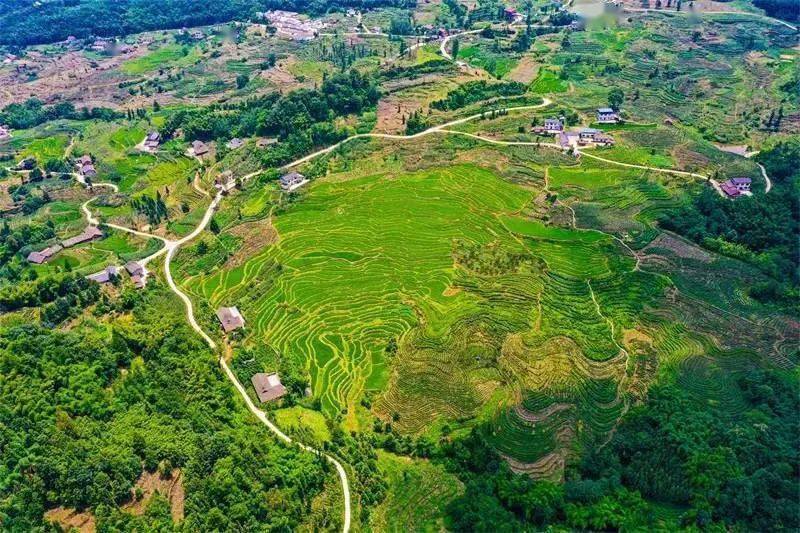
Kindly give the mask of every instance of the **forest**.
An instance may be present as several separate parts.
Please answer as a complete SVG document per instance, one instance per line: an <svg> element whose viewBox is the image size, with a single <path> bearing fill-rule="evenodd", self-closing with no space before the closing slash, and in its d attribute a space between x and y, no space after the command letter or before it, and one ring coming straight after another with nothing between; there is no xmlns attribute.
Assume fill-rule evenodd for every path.
<svg viewBox="0 0 800 533"><path fill-rule="evenodd" d="M355 70L327 77L319 89L301 89L293 91L284 96L272 95L223 109L214 107L196 111L180 110L170 115L161 129L163 135L170 136L180 128L187 140L227 140L234 136L243 137L255 135L276 136L284 141L268 149L264 155L263 163L267 167L283 164L316 146L331 144L346 136L346 132L336 130L332 122L335 117L359 113L375 105L381 94L372 80Z"/></svg>
<svg viewBox="0 0 800 533"><path fill-rule="evenodd" d="M162 0L155 2L148 0L60 0L45 2L33 2L29 0L9 0L0 4L0 44L23 46L61 41L71 35L80 38L95 36L109 37L154 30L208 25L236 20L248 20L258 12L277 9L307 13L316 15L339 9L354 8L367 9L381 7L414 7L415 0L218 0L213 3L213 9L199 9L196 0Z"/></svg>
<svg viewBox="0 0 800 533"><path fill-rule="evenodd" d="M43 102L35 98L31 98L20 104L11 104L3 108L0 112L0 123L15 129L27 129L44 123L48 121L60 119L88 120L93 119L110 121L122 118L124 114L107 108L84 108L77 110L71 102L63 102L50 106L45 106Z"/></svg>
<svg viewBox="0 0 800 533"><path fill-rule="evenodd" d="M466 492L449 505L448 516L455 531L537 531L548 525L560 524L571 530L609 531L655 527L659 506L681 510L681 526L695 530L717 530L762 531L795 530L800 526L800 510L796 496L800 464L798 457L800 427L796 414L800 408L798 385L790 377L774 370L755 370L735 384L748 406L741 416L691 400L682 389L671 384L659 385L650 392L647 403L634 408L624 419L609 444L592 446L577 465L568 469L564 485L511 474L506 463L490 448L480 430L444 446L444 462L466 483Z"/></svg>
<svg viewBox="0 0 800 533"><path fill-rule="evenodd" d="M288 531L297 528L306 515L312 498L321 492L328 466L316 456L277 444L259 424L242 414L226 382L217 369L213 355L180 320L164 320L164 315L150 316L137 305L135 326L84 327L65 332L34 324L0 329L0 470L5 472L0 490L0 521L6 531L29 531L41 529L44 510L59 506L94 510L98 530L154 530L173 527L165 498L155 498L141 517L118 511L117 506L130 500L135 482L144 470L168 476L173 469L181 469L187 496L185 501L187 530L252 530L265 528Z"/></svg>

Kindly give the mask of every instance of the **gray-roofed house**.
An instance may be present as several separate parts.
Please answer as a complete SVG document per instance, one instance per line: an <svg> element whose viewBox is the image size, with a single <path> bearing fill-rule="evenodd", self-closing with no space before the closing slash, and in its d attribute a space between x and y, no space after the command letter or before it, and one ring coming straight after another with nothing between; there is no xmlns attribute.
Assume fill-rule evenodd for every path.
<svg viewBox="0 0 800 533"><path fill-rule="evenodd" d="M547 133L558 134L563 131L563 125L562 121L557 118L546 118L544 121L544 128Z"/></svg>
<svg viewBox="0 0 800 533"><path fill-rule="evenodd" d="M233 138L225 145L230 149L234 150L240 148L245 144L243 140L239 138Z"/></svg>
<svg viewBox="0 0 800 533"><path fill-rule="evenodd" d="M143 265L135 261L130 261L123 266L129 274L133 283L136 288L144 288L146 284L146 279L147 273Z"/></svg>
<svg viewBox="0 0 800 533"><path fill-rule="evenodd" d="M236 307L222 307L217 310L217 316L220 321L224 331L228 333L239 328L243 327L245 323L243 318L239 311Z"/></svg>
<svg viewBox="0 0 800 533"><path fill-rule="evenodd" d="M291 191L297 188L307 181L303 175L297 172L292 172L281 176L280 181L281 188L285 191Z"/></svg>
<svg viewBox="0 0 800 533"><path fill-rule="evenodd" d="M596 136L602 133L601 131L593 128L584 128L579 131L579 139L583 141L594 141Z"/></svg>
<svg viewBox="0 0 800 533"><path fill-rule="evenodd" d="M747 177L736 177L729 180L731 184L737 188L741 192L750 191L752 182L751 178Z"/></svg>
<svg viewBox="0 0 800 533"><path fill-rule="evenodd" d="M611 108L605 107L607 108L598 108L596 114L598 123L616 123L619 121L619 117L617 113Z"/></svg>
<svg viewBox="0 0 800 533"><path fill-rule="evenodd" d="M82 233L76 236L64 240L61 244L65 249L79 244L103 237L103 232L96 226L90 226L92 225L86 227Z"/></svg>
<svg viewBox="0 0 800 533"><path fill-rule="evenodd" d="M110 265L104 269L99 272L86 276L89 279L95 281L99 283L107 283L113 281L118 275L118 269L115 265Z"/></svg>
<svg viewBox="0 0 800 533"><path fill-rule="evenodd" d="M148 150L153 150L157 149L160 143L161 138L159 132L155 131L150 131L147 135L145 139L144 144L145 148L150 149Z"/></svg>
<svg viewBox="0 0 800 533"><path fill-rule="evenodd" d="M192 153L196 156L201 156L206 154L209 152L209 148L206 144L198 140L192 141Z"/></svg>
<svg viewBox="0 0 800 533"><path fill-rule="evenodd" d="M257 148L265 148L278 142L278 139L274 138L259 138L256 143Z"/></svg>
<svg viewBox="0 0 800 533"><path fill-rule="evenodd" d="M281 382L277 373L265 374L267 373L257 373L252 376L251 381L259 400L263 403L277 399L285 395L287 391L285 387Z"/></svg>
<svg viewBox="0 0 800 533"><path fill-rule="evenodd" d="M61 245L56 244L50 247L48 247L40 251L36 251L32 252L27 256L27 260L32 263L37 264L41 264L45 262L49 259L54 255L63 249Z"/></svg>

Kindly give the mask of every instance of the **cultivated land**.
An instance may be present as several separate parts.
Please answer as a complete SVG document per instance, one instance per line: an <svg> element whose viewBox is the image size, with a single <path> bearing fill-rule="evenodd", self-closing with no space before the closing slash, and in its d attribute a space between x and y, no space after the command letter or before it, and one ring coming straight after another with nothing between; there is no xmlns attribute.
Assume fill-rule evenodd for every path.
<svg viewBox="0 0 800 533"><path fill-rule="evenodd" d="M124 341L137 360L121 357L105 388L126 399L136 396L127 388L153 361L137 336L163 314L163 331L183 327L194 342L176 350L183 357L202 352L204 381L188 388L225 390L224 399L202 399L237 419L214 423L252 429L251 415L279 445L228 459L266 482L229 481L271 508L289 509L285 524L298 529L400 531L480 528L458 504L491 493L520 528L558 524L572 529L677 528L700 523L694 501L671 495L626 471L620 486L600 496L575 497L608 459L599 455L635 446L630 427L669 386L684 402L675 412L696 410L740 431L758 424L778 434L747 380L770 372L795 386L800 325L791 284L774 265L786 249L749 250L735 230L700 237L667 229L685 206L726 201L759 224L749 198L727 199L720 184L732 177L752 178L752 197L765 201L790 194L791 182L752 154L798 138L797 31L758 14L719 13L698 19L673 12L647 13L627 4L625 17L600 16L579 32L544 25L526 49L518 44L526 23L489 21L436 38L436 27L457 25L454 8L436 2L415 7L415 20L433 24L432 37L389 37L410 12L397 8L325 16L323 35L302 43L255 24L204 27L202 33L157 31L125 37L130 48L118 56L61 45L41 45L0 69L1 103L22 102L35 89L47 104L62 100L111 108L105 117L65 115L27 124L0 143L3 239L0 330L36 321L55 330L106 332L113 347ZM112 502L117 516L90 500L47 498L48 519L64 526L145 517L161 504L165 522L184 521L197 529L278 526L259 502L244 510L231 501L209 510L202 487L204 453L159 450L134 459ZM29 303L14 286L89 274L135 259L148 267L147 288L136 292L125 274L94 298L34 292L41 305ZM325 93L332 77L353 69L375 84L381 97L363 107L330 108L326 117L292 115L309 101L279 109L281 95ZM535 128L551 117L564 117L571 127L595 126L614 138L614 146L564 146ZM104 238L61 251L43 265L27 265L24 256L81 232L87 224L102 226ZM283 400L261 405L249 382L255 372L278 372L290 392ZM506 495L526 492L540 510L556 504L537 489L569 493L567 506L544 520ZM236 305L246 321L244 329L223 335L214 311ZM622 124L596 124L595 108L607 106L620 88ZM65 401L53 413L53 425L69 428L67 418L98 416ZM598 502L618 506L619 522L575 515ZM311 182L288 194L276 179L290 170L302 172ZM718 517L724 504L708 503L716 523L756 528L752 513L738 522ZM778 280L790 297L765 299L753 290ZM91 155L97 176L88 180L73 164L83 154ZM516 475L485 488L475 480L507 468ZM157 150L144 151L141 144L149 130L166 132ZM684 495L699 489L671 471L667 477ZM74 78L57 74L65 60L84 65ZM186 150L199 138L210 146L209 154L192 157ZM536 5L537 22L548 21L550 7ZM134 449L145 445L128 435L114 437ZM724 11L713 2L698 2L697 11ZM281 449L303 468L283 465ZM735 477L751 483L749 464ZM152 494L168 486L166 504ZM241 147L226 147L232 136L244 139ZM70 309L55 323L56 305ZM479 470L477 457L496 462ZM455 95L461 87L484 95ZM506 519L487 513L494 526Z"/></svg>

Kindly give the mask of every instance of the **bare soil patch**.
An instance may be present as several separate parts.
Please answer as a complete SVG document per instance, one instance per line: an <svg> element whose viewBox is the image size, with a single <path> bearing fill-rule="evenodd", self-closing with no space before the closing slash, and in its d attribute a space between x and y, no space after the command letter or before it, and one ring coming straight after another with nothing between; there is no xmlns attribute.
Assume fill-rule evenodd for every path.
<svg viewBox="0 0 800 533"><path fill-rule="evenodd" d="M274 243L278 240L279 236L277 231L272 224L270 219L264 219L258 221L248 222L238 225L231 229L229 233L242 239L242 244L233 255L229 257L224 268L234 268L241 265L248 259L266 247Z"/></svg>
<svg viewBox="0 0 800 533"><path fill-rule="evenodd" d="M701 248L689 242L667 233L662 233L643 249L644 254L652 253L654 248L666 249L683 259L691 259L706 263L712 262L713 256Z"/></svg>
<svg viewBox="0 0 800 533"><path fill-rule="evenodd" d="M92 533L97 530L94 517L90 512L80 512L70 508L59 507L48 511L44 515L45 520L58 525L63 529L68 531L73 529L77 530L81 533Z"/></svg>

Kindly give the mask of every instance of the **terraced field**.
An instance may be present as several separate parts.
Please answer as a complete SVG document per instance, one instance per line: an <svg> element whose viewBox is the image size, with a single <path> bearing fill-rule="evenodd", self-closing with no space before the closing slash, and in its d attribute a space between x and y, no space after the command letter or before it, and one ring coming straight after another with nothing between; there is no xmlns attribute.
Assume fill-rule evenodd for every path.
<svg viewBox="0 0 800 533"><path fill-rule="evenodd" d="M195 268L202 257L179 266L188 277L183 287L194 295L210 325L214 307L237 304L249 324L245 345L267 346L307 367L314 391L328 414L343 413L346 425L354 429L364 424L359 401L365 393L375 397L371 411L403 432L435 434L443 424L470 425L478 421L489 422L491 442L521 469L536 469L556 475L574 438L595 439L608 436L627 406L628 373L636 372L635 350L626 345L626 331L636 327L645 308L658 305L668 284L663 278L636 270L634 258L610 235L594 230L576 230L548 225L525 216L539 190L508 182L477 166L461 165L408 173L355 177L350 173L315 181L300 201L280 208L271 218L276 240L233 266ZM566 406L544 417L527 399L534 396ZM634 180L628 186L641 185L634 175L615 174L603 180ZM263 203L265 190L258 190L241 204ZM593 170L587 167L579 179L588 181ZM231 237L226 231L218 239L223 245ZM222 213L219 220L237 223Z"/></svg>

